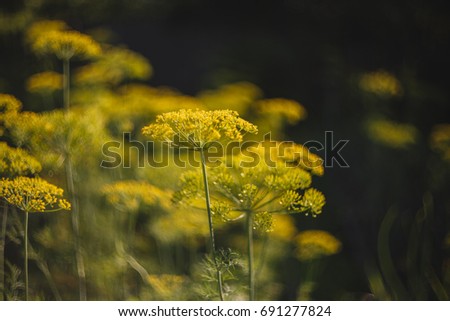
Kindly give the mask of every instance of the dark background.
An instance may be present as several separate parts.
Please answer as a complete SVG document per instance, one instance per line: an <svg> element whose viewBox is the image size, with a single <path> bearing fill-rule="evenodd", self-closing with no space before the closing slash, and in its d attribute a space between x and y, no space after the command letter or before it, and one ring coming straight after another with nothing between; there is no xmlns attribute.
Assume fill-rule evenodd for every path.
<svg viewBox="0 0 450 321"><path fill-rule="evenodd" d="M303 228L322 226L343 240L344 251L325 275L334 285L331 289L343 287L350 293L369 292L369 287L364 277L364 261L377 262L377 242L381 222L391 207L399 214L391 232L392 256L401 278L406 278L405 258L417 212L422 209L424 196L431 195L433 212L428 217L420 241L429 242L426 254L439 277L444 278L442 266L448 254L442 244L449 227L449 204L448 164L442 163L437 154L430 150L428 138L434 124L449 123L450 19L447 1L431 0L394 1L390 0L364 1L358 0L336 1L329 0L239 1L178 0L96 1L34 1L38 4L32 9L37 17L64 20L75 29L86 32L99 27L110 29L116 42L124 44L149 58L155 70L149 85L174 87L185 93L193 95L202 90L237 81L251 81L262 89L266 97L283 97L298 100L307 108L309 116L306 121L289 128L289 137L299 143L314 139L324 142L324 131L333 131L335 140L345 139L350 141L341 152L350 168L332 167L316 182L327 198L327 205L321 222L301 222ZM384 69L397 76L404 87L404 95L393 99L384 113L392 120L414 124L421 134L413 149L395 150L375 144L365 134L363 123L373 115L382 111L367 108L357 85L359 74ZM0 91L24 96L23 80L37 67L31 53L24 49L21 34L12 32L1 36L0 68ZM12 13L22 9L27 1L2 1L2 11ZM280 278L296 274L286 264ZM292 289L287 288L282 299L292 299ZM316 298L329 298L330 294L317 290Z"/></svg>

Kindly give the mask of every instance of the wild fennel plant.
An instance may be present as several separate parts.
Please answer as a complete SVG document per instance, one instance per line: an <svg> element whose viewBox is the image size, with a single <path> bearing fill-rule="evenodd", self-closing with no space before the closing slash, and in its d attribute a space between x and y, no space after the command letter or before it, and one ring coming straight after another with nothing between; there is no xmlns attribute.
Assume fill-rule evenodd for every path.
<svg viewBox="0 0 450 321"><path fill-rule="evenodd" d="M210 245L212 257L215 264L216 270L219 298L224 301L223 287L221 272L217 256L217 251L215 242L209 183L205 155L211 145L215 143L226 143L231 141L242 142L244 133L257 133L256 126L239 117L237 112L229 110L219 110L209 111L199 110L183 109L175 112L164 113L156 118L156 122L143 128L142 132L147 135L153 138L167 143L174 148L183 148L195 151L200 154L204 193L210 236Z"/></svg>
<svg viewBox="0 0 450 321"><path fill-rule="evenodd" d="M70 203L63 198L63 190L55 186L40 178L32 178L21 176L12 179L2 179L0 182L0 196L10 204L17 207L25 213L24 236L24 251L25 287L25 297L28 302L29 297L28 264L28 228L29 214L36 212L52 212L62 210L70 210Z"/></svg>

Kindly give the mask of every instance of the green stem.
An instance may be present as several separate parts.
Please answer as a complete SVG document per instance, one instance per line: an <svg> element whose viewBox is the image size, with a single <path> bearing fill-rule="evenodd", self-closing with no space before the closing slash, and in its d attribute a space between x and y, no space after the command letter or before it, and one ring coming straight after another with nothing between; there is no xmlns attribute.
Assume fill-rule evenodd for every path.
<svg viewBox="0 0 450 321"><path fill-rule="evenodd" d="M29 283L28 264L28 223L29 215L28 211L25 211L25 221L24 240L24 244L25 256L24 260L25 274L25 298L27 302L29 298Z"/></svg>
<svg viewBox="0 0 450 321"><path fill-rule="evenodd" d="M87 301L86 279L84 261L81 249L79 227L79 214L78 201L75 189L73 174L73 167L71 161L69 152L68 151L65 161L65 168L68 191L70 195L71 199L72 211L71 215L72 219L72 225L74 236L74 243L76 259L77 271L79 282L79 296L81 301ZM70 59L63 59L63 101L66 114L69 112L70 106Z"/></svg>
<svg viewBox="0 0 450 321"><path fill-rule="evenodd" d="M63 101L64 107L68 112L70 105L70 60L68 59L64 59L63 62Z"/></svg>
<svg viewBox="0 0 450 321"><path fill-rule="evenodd" d="M5 257L6 235L6 226L7 222L8 206L6 202L2 202L4 206L3 210L2 221L1 237L0 242L0 296L2 302L4 300L5 282Z"/></svg>
<svg viewBox="0 0 450 321"><path fill-rule="evenodd" d="M255 297L254 275L253 266L253 225L252 214L249 210L249 212L247 212L247 223L246 221L247 229L248 247L247 251L248 257L248 273L249 299L250 301L254 301Z"/></svg>
<svg viewBox="0 0 450 321"><path fill-rule="evenodd" d="M217 274L218 288L220 300L224 301L223 292L222 278L216 254L216 251L214 233L212 215L210 200L210 195L207 174L206 167L206 163L203 149L200 149L201 161L202 170L204 186L205 191L206 205L208 216L209 227L210 237L210 243L211 251L214 263L216 268Z"/></svg>

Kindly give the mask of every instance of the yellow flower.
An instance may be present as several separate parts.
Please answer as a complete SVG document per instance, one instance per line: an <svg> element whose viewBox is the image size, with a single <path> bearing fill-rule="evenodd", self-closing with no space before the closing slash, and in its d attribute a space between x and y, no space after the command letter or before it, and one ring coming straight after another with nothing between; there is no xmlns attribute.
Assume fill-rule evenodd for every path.
<svg viewBox="0 0 450 321"><path fill-rule="evenodd" d="M338 253L341 249L342 245L340 241L331 234L325 231L319 230L308 230L300 233L299 234L296 239L297 247L297 257L302 261L308 261L320 258L325 256L329 256Z"/></svg>
<svg viewBox="0 0 450 321"><path fill-rule="evenodd" d="M287 215L277 214L278 215L274 215L273 221L274 219L273 229L271 235L273 237L286 242L289 242L297 232L295 225L294 219L291 215Z"/></svg>
<svg viewBox="0 0 450 321"><path fill-rule="evenodd" d="M102 56L96 61L77 70L75 74L75 83L79 85L92 85L105 84L116 85L120 83L121 81L130 79L145 80L151 76L152 72L152 67L146 58L139 54L127 49L110 47L104 51Z"/></svg>
<svg viewBox="0 0 450 321"><path fill-rule="evenodd" d="M43 72L35 74L28 78L26 86L28 91L32 93L50 94L54 91L62 89L63 85L63 76L58 73L50 71L46 71L48 72Z"/></svg>
<svg viewBox="0 0 450 321"><path fill-rule="evenodd" d="M15 113L19 112L22 107L22 103L12 95L0 93L0 113L3 114L11 113Z"/></svg>
<svg viewBox="0 0 450 321"><path fill-rule="evenodd" d="M245 113L246 111L254 101L262 95L261 89L260 89L254 84L247 82L237 82L239 83L227 84L222 86L214 90L207 90L199 93L198 98L210 109L220 109L227 108L235 110L241 113Z"/></svg>
<svg viewBox="0 0 450 321"><path fill-rule="evenodd" d="M167 193L152 185L145 182L134 181L130 180L131 181L121 181L103 186L101 191L105 195L108 202L120 210L126 212L132 212L137 211L140 205L154 205L158 200L162 200L170 197Z"/></svg>
<svg viewBox="0 0 450 321"><path fill-rule="evenodd" d="M186 282L186 277L180 275L166 274L151 274L147 276L147 281L154 291L155 299L160 300L174 300L183 296L185 291L184 286Z"/></svg>
<svg viewBox="0 0 450 321"><path fill-rule="evenodd" d="M398 96L402 94L402 87L398 79L393 75L383 70L378 71L364 74L360 79L359 84L360 88L365 91L373 93L380 96Z"/></svg>
<svg viewBox="0 0 450 321"><path fill-rule="evenodd" d="M295 124L299 121L305 119L307 115L306 109L302 105L297 102L293 100L286 99L280 98L276 98L270 99L261 100L256 103L257 111L261 114L266 114L268 118L276 115L284 118L287 122L291 124Z"/></svg>
<svg viewBox="0 0 450 321"><path fill-rule="evenodd" d="M237 112L229 110L221 110L207 111L199 110L183 109L176 112L170 112L157 116L156 123L147 126L142 129L143 134L147 135L155 139L169 143L173 146L178 147L185 146L190 148L199 149L207 147L211 143L215 142L234 141L242 142L244 133L257 133L257 127L239 117Z"/></svg>
<svg viewBox="0 0 450 321"><path fill-rule="evenodd" d="M34 174L38 173L41 169L41 165L34 157L30 155L25 151L19 148L15 148L9 147L5 142L0 142L0 173L2 176L6 176L10 177L20 175L25 175Z"/></svg>
<svg viewBox="0 0 450 321"><path fill-rule="evenodd" d="M417 129L413 126L409 124L396 123L392 121L380 119L381 120L373 120L369 122L367 128L369 137L374 141L386 146L397 149L404 149L415 143L418 135Z"/></svg>
<svg viewBox="0 0 450 321"><path fill-rule="evenodd" d="M4 198L8 203L17 207L25 212L42 212L58 210L62 209L66 210L70 210L70 203L62 197L63 195L63 190L38 177L34 178L20 176L13 179L2 179L0 182L0 197Z"/></svg>
<svg viewBox="0 0 450 321"><path fill-rule="evenodd" d="M55 54L59 59L68 60L76 56L82 58L92 58L100 55L101 51L100 45L89 36L76 31L50 31L39 36L33 44L33 49L36 53L45 54Z"/></svg>
<svg viewBox="0 0 450 321"><path fill-rule="evenodd" d="M450 162L450 124L440 124L434 126L431 133L430 138L430 145L433 150L441 154L444 160Z"/></svg>
<svg viewBox="0 0 450 321"><path fill-rule="evenodd" d="M62 31L67 29L68 28L67 24L63 21L59 20L42 20L34 23L27 29L26 34L26 38L29 43L32 44L42 35L51 31Z"/></svg>

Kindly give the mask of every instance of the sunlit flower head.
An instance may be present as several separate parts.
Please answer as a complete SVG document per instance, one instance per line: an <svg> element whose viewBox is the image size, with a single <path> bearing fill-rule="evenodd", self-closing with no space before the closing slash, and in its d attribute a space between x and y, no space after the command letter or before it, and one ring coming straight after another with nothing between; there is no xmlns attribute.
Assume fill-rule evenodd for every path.
<svg viewBox="0 0 450 321"><path fill-rule="evenodd" d="M302 105L297 102L293 100L286 99L280 98L274 98L272 99L266 99L256 102L257 111L261 114L266 115L268 117L279 116L284 118L287 122L291 124L295 124L299 121L305 119L307 115L306 109Z"/></svg>
<svg viewBox="0 0 450 321"><path fill-rule="evenodd" d="M18 99L11 95L7 94L0 93L0 114L15 113L19 112L22 107L22 104Z"/></svg>
<svg viewBox="0 0 450 321"><path fill-rule="evenodd" d="M0 172L1 176L11 177L21 175L26 175L35 174L41 171L41 164L32 156L22 149L9 147L6 143L0 141Z"/></svg>
<svg viewBox="0 0 450 321"><path fill-rule="evenodd" d="M63 198L63 190L38 177L32 178L20 176L13 179L2 179L0 182L0 196L10 204L17 207L23 211L28 212L42 212L58 210L70 210L70 203Z"/></svg>
<svg viewBox="0 0 450 321"><path fill-rule="evenodd" d="M69 60L74 57L83 58L87 59L99 56L101 52L101 48L99 44L93 40L90 36L83 34L77 31L50 31L39 36L33 44L33 49L36 53L43 54L54 54L60 59L65 60Z"/></svg>
<svg viewBox="0 0 450 321"><path fill-rule="evenodd" d="M41 20L34 23L27 29L26 34L26 38L29 43L32 44L40 37L46 33L53 31L62 31L68 29L67 25L64 21L58 20Z"/></svg>
<svg viewBox="0 0 450 321"><path fill-rule="evenodd" d="M61 74L51 71L44 72L38 73L29 77L26 84L27 90L32 93L46 94L50 94L55 91L62 89L63 85L63 77Z"/></svg>
<svg viewBox="0 0 450 321"><path fill-rule="evenodd" d="M166 142L176 147L181 146L185 146L196 149L201 149L206 147L213 142L242 141L245 133L257 133L257 127L241 118L239 116L237 112L229 110L222 110L206 111L200 110L182 109L182 110L167 113L157 116L156 122L143 128L142 133L158 140Z"/></svg>
<svg viewBox="0 0 450 321"><path fill-rule="evenodd" d="M398 96L402 94L402 87L398 79L393 75L383 70L378 71L364 74L360 79L359 84L360 88L365 91L373 93L380 96Z"/></svg>
<svg viewBox="0 0 450 321"><path fill-rule="evenodd" d="M152 287L155 298L153 299L162 300L174 300L183 296L183 292L185 291L184 286L187 281L186 277L181 275L165 274L152 274L147 276L147 280L148 284Z"/></svg>
<svg viewBox="0 0 450 321"><path fill-rule="evenodd" d="M416 143L418 135L418 131L413 125L407 124L398 123L387 120L381 119L379 120L373 120L368 123L367 129L369 137L374 141L388 147L399 149L405 149Z"/></svg>
<svg viewBox="0 0 450 321"><path fill-rule="evenodd" d="M199 93L198 98L210 109L223 109L227 108L235 110L241 113L245 113L252 103L262 95L262 90L253 84L248 82L237 82L239 83L227 84L219 87L219 88L212 90L206 90Z"/></svg>
<svg viewBox="0 0 450 321"><path fill-rule="evenodd" d="M105 195L108 202L120 210L126 212L133 212L138 210L139 206L144 205L154 205L158 200L171 197L158 188L148 183L130 180L131 181L121 181L105 185L100 191Z"/></svg>
<svg viewBox="0 0 450 321"><path fill-rule="evenodd" d="M135 79L138 80L146 80L152 75L152 67L146 58L139 54L125 48L110 47L103 51L102 57L88 65L82 67L75 72L75 83L79 85L96 85L101 84L116 85L125 80Z"/></svg>
<svg viewBox="0 0 450 321"><path fill-rule="evenodd" d="M273 229L271 233L271 237L287 242L291 241L294 236L297 232L297 228L296 228L294 219L292 215L274 215Z"/></svg>
<svg viewBox="0 0 450 321"><path fill-rule="evenodd" d="M299 233L296 239L297 247L297 257L302 261L308 261L331 255L338 253L341 249L342 245L340 241L335 237L331 234L325 231L319 230L309 230Z"/></svg>

